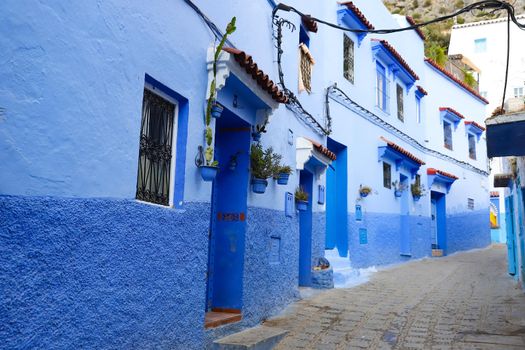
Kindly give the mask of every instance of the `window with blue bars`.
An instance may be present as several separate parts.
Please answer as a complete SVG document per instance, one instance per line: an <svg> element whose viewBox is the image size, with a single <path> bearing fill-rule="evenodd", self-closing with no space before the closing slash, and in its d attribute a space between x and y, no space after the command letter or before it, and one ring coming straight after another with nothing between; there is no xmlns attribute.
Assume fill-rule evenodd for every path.
<svg viewBox="0 0 525 350"><path fill-rule="evenodd" d="M469 156L472 159L476 160L476 136L472 134L471 135L469 132L468 137Z"/></svg>

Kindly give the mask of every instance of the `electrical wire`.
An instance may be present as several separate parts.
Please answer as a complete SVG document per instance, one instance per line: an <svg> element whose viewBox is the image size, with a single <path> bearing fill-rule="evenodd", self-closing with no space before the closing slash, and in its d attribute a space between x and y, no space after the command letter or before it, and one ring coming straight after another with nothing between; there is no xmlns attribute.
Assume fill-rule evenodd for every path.
<svg viewBox="0 0 525 350"><path fill-rule="evenodd" d="M221 40L224 35L224 33L201 11L199 7L198 7L190 0L184 0L184 2L194 10L203 20L212 32L216 39L217 40ZM235 45L228 39L227 38L226 42L229 46L235 48Z"/></svg>
<svg viewBox="0 0 525 350"><path fill-rule="evenodd" d="M476 10L484 10L491 9L493 13L502 10L507 11L508 32L507 39L507 58L505 74L505 83L501 107L502 114L505 101L509 69L510 47L510 20L521 30L525 30L525 24L521 24L516 18L515 14L515 10L512 4L499 0L482 0L469 5L451 14L435 18L431 20L400 28L386 29L356 29L344 27L318 18L310 15L307 15L293 7L280 2L272 11L272 23L275 23L278 11L293 12L302 17L307 16L309 19L336 29L349 32L358 33L388 34L417 29L421 27L451 19L464 13ZM282 50L278 46L279 54L278 61L279 71L282 75L282 70L280 60L280 56L282 56ZM281 86L284 86L284 80L281 76ZM294 97L293 101L300 104L298 100Z"/></svg>

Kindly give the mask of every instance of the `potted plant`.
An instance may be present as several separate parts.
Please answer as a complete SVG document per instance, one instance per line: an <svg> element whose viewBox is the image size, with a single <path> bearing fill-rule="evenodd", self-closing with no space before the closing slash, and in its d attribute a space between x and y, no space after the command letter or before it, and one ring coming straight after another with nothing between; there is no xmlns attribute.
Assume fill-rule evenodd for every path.
<svg viewBox="0 0 525 350"><path fill-rule="evenodd" d="M289 178L290 175L293 171L291 167L287 165L278 165L275 172L274 176L277 180L277 184L282 185L287 185Z"/></svg>
<svg viewBox="0 0 525 350"><path fill-rule="evenodd" d="M418 201L424 194L425 193L425 189L419 184L417 183L413 183L415 184L411 184L411 191L414 201Z"/></svg>
<svg viewBox="0 0 525 350"><path fill-rule="evenodd" d="M372 188L368 186L366 186L360 185L359 189L359 193L362 198L364 198L368 196L372 191Z"/></svg>
<svg viewBox="0 0 525 350"><path fill-rule="evenodd" d="M214 151L212 146L213 140L213 131L210 125L212 117L216 118L219 117L223 110L223 107L216 102L216 84L217 62L228 36L233 33L236 29L235 25L236 19L234 16L228 25L227 24L226 32L217 46L214 53L213 70L213 78L210 84L210 91L207 102L205 121L205 131L206 149L204 152L204 160L198 165L201 171L201 175L204 181L213 181L218 171L218 162L212 158ZM199 154L202 154L202 149L199 147Z"/></svg>
<svg viewBox="0 0 525 350"><path fill-rule="evenodd" d="M401 197L403 192L404 191L406 186L397 181L393 181L395 182L392 182L392 186L394 187L394 191L395 197Z"/></svg>
<svg viewBox="0 0 525 350"><path fill-rule="evenodd" d="M308 204L308 194L300 185L295 191L295 198L296 206L299 211L303 211L307 210Z"/></svg>
<svg viewBox="0 0 525 350"><path fill-rule="evenodd" d="M232 171L234 171L236 168L238 164L238 157L241 153L242 152L238 151L236 153L230 156L230 159L228 164L228 168Z"/></svg>
<svg viewBox="0 0 525 350"><path fill-rule="evenodd" d="M268 184L267 179L273 176L275 169L281 158L281 156L273 152L272 146L264 150L260 143L256 144L252 144L250 155L250 168L252 175L252 190L256 193L264 193Z"/></svg>
<svg viewBox="0 0 525 350"><path fill-rule="evenodd" d="M255 125L252 132L252 138L255 142L259 142L261 138L262 134L266 132L266 126L268 122L268 119L266 119L264 123L261 125Z"/></svg>

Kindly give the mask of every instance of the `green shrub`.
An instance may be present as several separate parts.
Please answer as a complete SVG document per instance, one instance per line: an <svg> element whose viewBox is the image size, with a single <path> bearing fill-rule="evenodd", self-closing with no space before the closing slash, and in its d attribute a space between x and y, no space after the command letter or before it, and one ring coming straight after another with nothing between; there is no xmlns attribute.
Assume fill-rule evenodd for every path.
<svg viewBox="0 0 525 350"><path fill-rule="evenodd" d="M457 18L457 23L459 24L463 24L465 23L465 19L463 17L459 16Z"/></svg>

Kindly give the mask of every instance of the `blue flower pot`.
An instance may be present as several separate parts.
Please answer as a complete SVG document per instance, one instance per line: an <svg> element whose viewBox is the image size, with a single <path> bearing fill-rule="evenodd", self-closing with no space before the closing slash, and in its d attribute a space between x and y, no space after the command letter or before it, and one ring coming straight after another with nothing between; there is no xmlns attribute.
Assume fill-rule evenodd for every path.
<svg viewBox="0 0 525 350"><path fill-rule="evenodd" d="M305 201L296 200L296 206L297 210L302 211L306 211L308 207L308 203L309 202Z"/></svg>
<svg viewBox="0 0 525 350"><path fill-rule="evenodd" d="M402 196L402 191L397 190L396 189L394 193L396 198L397 196L398 198Z"/></svg>
<svg viewBox="0 0 525 350"><path fill-rule="evenodd" d="M261 133L259 132L254 132L253 131L252 136L253 141L258 142L260 141L261 137Z"/></svg>
<svg viewBox="0 0 525 350"><path fill-rule="evenodd" d="M282 185L287 185L289 178L290 174L284 173L280 173L278 176L277 180L277 184Z"/></svg>
<svg viewBox="0 0 525 350"><path fill-rule="evenodd" d="M413 195L414 202L415 201L419 201L421 197L420 195Z"/></svg>
<svg viewBox="0 0 525 350"><path fill-rule="evenodd" d="M265 179L263 179L253 178L251 184L252 182L252 190L254 193L258 193L260 194L265 193L266 188L268 184L267 180Z"/></svg>
<svg viewBox="0 0 525 350"><path fill-rule="evenodd" d="M363 198L367 197L369 193L367 192L360 192L360 196Z"/></svg>
<svg viewBox="0 0 525 350"><path fill-rule="evenodd" d="M216 176L218 171L218 167L212 166L208 166L202 165L204 166L200 166L201 174L202 177L204 181L209 182L214 180Z"/></svg>
<svg viewBox="0 0 525 350"><path fill-rule="evenodd" d="M211 114L213 118L219 118L221 115L224 109L224 107L216 103L215 102L212 106L211 110Z"/></svg>

